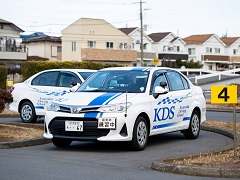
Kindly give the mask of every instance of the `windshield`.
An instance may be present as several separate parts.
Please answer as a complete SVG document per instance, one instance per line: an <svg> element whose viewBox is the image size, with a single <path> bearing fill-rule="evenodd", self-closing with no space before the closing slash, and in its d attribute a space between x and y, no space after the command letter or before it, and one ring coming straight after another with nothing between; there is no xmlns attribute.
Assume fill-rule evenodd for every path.
<svg viewBox="0 0 240 180"><path fill-rule="evenodd" d="M130 71L122 70L115 70L109 71L111 70L107 71L99 71L92 76L84 83L82 85L77 91L80 92L122 92L137 93L141 93L145 92L149 72L143 71L138 71L128 70Z"/></svg>
<svg viewBox="0 0 240 180"><path fill-rule="evenodd" d="M93 74L95 72L78 72L82 77L85 81L89 76Z"/></svg>

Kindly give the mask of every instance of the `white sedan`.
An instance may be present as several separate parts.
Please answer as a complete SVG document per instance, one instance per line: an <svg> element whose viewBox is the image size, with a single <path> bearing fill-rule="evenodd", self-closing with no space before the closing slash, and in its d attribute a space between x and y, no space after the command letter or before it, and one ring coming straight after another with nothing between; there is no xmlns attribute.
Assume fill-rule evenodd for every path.
<svg viewBox="0 0 240 180"><path fill-rule="evenodd" d="M143 150L147 143L149 136L176 131L181 131L187 139L194 139L199 136L200 128L200 124L206 120L206 102L201 88L192 84L184 75L174 69L153 67L146 68L142 67L120 67L116 68L108 68L100 70L83 83L79 89L73 93L69 93L53 101L48 107L45 118L45 128L44 137L52 140L53 144L58 147L66 147L70 145L72 141L90 140L105 141L130 141L132 146L136 150Z"/></svg>
<svg viewBox="0 0 240 180"><path fill-rule="evenodd" d="M36 121L39 116L44 116L47 108L48 103L52 102L56 98L60 97L69 92L70 88L73 88L73 85L77 89L87 78L95 72L95 70L79 69L50 69L52 70L47 70L37 73L22 83L17 83L11 88L11 92L13 97L13 101L10 105L10 110L14 112L19 112L21 118L23 122L27 123L31 123Z"/></svg>

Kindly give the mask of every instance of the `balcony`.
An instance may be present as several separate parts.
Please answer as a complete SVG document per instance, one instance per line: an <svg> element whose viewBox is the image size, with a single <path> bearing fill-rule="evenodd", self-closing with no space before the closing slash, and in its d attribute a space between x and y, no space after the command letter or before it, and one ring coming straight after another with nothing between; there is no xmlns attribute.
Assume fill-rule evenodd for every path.
<svg viewBox="0 0 240 180"><path fill-rule="evenodd" d="M202 60L205 61L210 61L225 62L229 62L230 60L230 56L222 55L202 55Z"/></svg>
<svg viewBox="0 0 240 180"><path fill-rule="evenodd" d="M158 59L169 60L177 60L175 59L179 58L183 60L188 60L188 55L187 53L183 53L177 52L171 51L173 52L164 52L158 53Z"/></svg>
<svg viewBox="0 0 240 180"><path fill-rule="evenodd" d="M215 62L220 62L235 63L240 63L240 56L234 56L218 55L202 55L202 57L203 61L208 62L214 61Z"/></svg>
<svg viewBox="0 0 240 180"><path fill-rule="evenodd" d="M0 60L27 60L27 53L25 52L8 52L0 51Z"/></svg>

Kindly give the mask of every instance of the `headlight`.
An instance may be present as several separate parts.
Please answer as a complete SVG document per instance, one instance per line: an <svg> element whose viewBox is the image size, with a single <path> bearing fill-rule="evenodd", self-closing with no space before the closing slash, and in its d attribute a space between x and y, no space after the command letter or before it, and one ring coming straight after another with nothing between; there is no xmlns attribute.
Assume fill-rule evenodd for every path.
<svg viewBox="0 0 240 180"><path fill-rule="evenodd" d="M129 102L127 103L116 104L110 105L111 104L107 105L104 105L99 108L98 111L103 112L123 112L127 110L125 109L127 109L133 104Z"/></svg>
<svg viewBox="0 0 240 180"><path fill-rule="evenodd" d="M60 108L59 104L57 104L53 102L49 104L47 108L48 111L59 111L60 109Z"/></svg>

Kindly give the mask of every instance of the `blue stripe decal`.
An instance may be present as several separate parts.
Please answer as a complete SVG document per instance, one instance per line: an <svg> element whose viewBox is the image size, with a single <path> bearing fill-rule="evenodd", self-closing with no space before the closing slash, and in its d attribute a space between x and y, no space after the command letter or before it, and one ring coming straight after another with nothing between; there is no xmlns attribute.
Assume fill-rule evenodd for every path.
<svg viewBox="0 0 240 180"><path fill-rule="evenodd" d="M187 121L190 120L190 117L185 117L184 116L183 121Z"/></svg>
<svg viewBox="0 0 240 180"><path fill-rule="evenodd" d="M118 93L106 93L104 94L100 96L99 96L93 100L88 104L88 106L99 105L101 105L106 101Z"/></svg>
<svg viewBox="0 0 240 180"><path fill-rule="evenodd" d="M118 94L120 93L106 93L104 94L100 96L99 96L93 100L87 105L89 106L98 105L107 104L112 100L117 97L121 95L123 93ZM91 113L86 113L84 114L84 118L96 118L98 114L98 112L89 112ZM103 113L100 113L100 115L101 117Z"/></svg>
<svg viewBox="0 0 240 180"><path fill-rule="evenodd" d="M105 103L106 105L110 103L109 102L123 94L124 93L118 93L120 94L115 94L117 95L111 98Z"/></svg>
<svg viewBox="0 0 240 180"><path fill-rule="evenodd" d="M90 113L85 113L84 116L84 118L96 118L98 113L99 112L88 112Z"/></svg>
<svg viewBox="0 0 240 180"><path fill-rule="evenodd" d="M170 123L166 124L158 125L153 126L152 130L157 129L168 127L178 124L179 123Z"/></svg>
<svg viewBox="0 0 240 180"><path fill-rule="evenodd" d="M44 106L35 106L35 109L44 109Z"/></svg>

